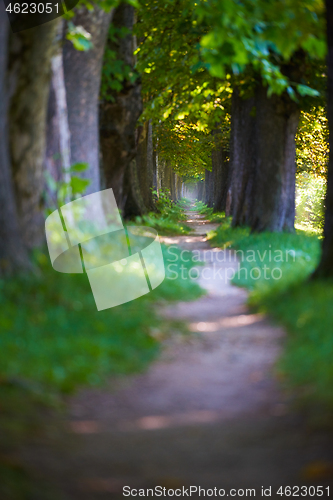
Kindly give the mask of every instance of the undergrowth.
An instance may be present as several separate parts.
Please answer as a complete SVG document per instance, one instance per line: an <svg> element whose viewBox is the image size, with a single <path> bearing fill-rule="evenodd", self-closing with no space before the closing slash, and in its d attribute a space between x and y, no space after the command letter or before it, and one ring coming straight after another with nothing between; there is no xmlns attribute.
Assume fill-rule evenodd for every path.
<svg viewBox="0 0 333 500"><path fill-rule="evenodd" d="M139 225L146 225L155 229L162 235L176 235L187 234L191 231L190 227L185 224L186 217L184 211L188 207L191 202L186 199L182 199L176 202L172 201L169 196L169 192L160 190L157 198L157 191L152 191L156 198L156 204L157 212L151 212L148 214L136 217L135 223Z"/></svg>
<svg viewBox="0 0 333 500"><path fill-rule="evenodd" d="M225 219L225 212L214 212L214 210L212 207L208 207L204 202L200 201L196 201L194 205L193 210L197 211L200 214L205 216L207 220L208 220L213 223L222 223Z"/></svg>

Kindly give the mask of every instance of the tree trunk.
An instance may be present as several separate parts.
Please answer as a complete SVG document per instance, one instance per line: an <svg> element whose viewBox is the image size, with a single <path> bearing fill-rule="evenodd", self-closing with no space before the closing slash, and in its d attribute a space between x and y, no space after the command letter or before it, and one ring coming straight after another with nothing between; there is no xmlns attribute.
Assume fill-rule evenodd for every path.
<svg viewBox="0 0 333 500"><path fill-rule="evenodd" d="M208 207L213 207L214 197L214 191L213 176L214 178L213 172L206 169L205 172L205 200L204 200Z"/></svg>
<svg viewBox="0 0 333 500"><path fill-rule="evenodd" d="M119 208L123 210L126 202L126 194L124 190L124 179L125 173L134 158L136 153L135 136L135 130L138 118L142 112L141 85L140 80L133 83L125 81L120 92L114 92L112 96L113 101L103 101L100 105L100 136L105 184L107 188L112 188ZM122 61L128 66L134 68L134 39L132 33L114 42L108 41L108 48L117 54L117 59ZM132 32L135 17L134 7L122 3L115 11L113 18L113 25L118 28L125 27Z"/></svg>
<svg viewBox="0 0 333 500"><path fill-rule="evenodd" d="M44 240L44 218L41 211L44 182L43 173L43 165L45 156L46 134L46 117L51 71L51 60L56 47L55 38L58 20L40 26L11 35L10 42L10 56L9 63L11 95L9 117L10 148L21 233L26 244L30 247L38 246Z"/></svg>
<svg viewBox="0 0 333 500"><path fill-rule="evenodd" d="M4 4L0 3L0 202L1 206L0 215L0 275L1 277L29 269L29 262L27 252L22 240L15 201L10 167L8 135L7 109L8 99L6 86L7 64L8 38L8 32L9 24Z"/></svg>
<svg viewBox="0 0 333 500"><path fill-rule="evenodd" d="M204 181L198 181L197 186L197 197L198 201L203 201L204 189Z"/></svg>
<svg viewBox="0 0 333 500"><path fill-rule="evenodd" d="M227 194L229 186L230 181L229 176L229 164L226 160L226 153L221 143L220 134L220 130L214 130L213 132L215 147L212 152L212 163L213 185L213 202L214 212L225 211L226 205Z"/></svg>
<svg viewBox="0 0 333 500"><path fill-rule="evenodd" d="M152 191L153 185L153 157L152 134L152 125L150 120L142 126L138 127L138 135L136 159L137 169L140 187L144 204L148 212L155 210Z"/></svg>
<svg viewBox="0 0 333 500"><path fill-rule="evenodd" d="M296 168L295 145L295 137L297 130L299 115L299 111L296 104L290 98L284 94L280 96L275 95L267 97L267 88L260 84L256 90L256 155L254 200L251 212L251 228L255 231L294 231L295 201L295 178Z"/></svg>
<svg viewBox="0 0 333 500"><path fill-rule="evenodd" d="M127 167L124 177L124 190L126 201L124 208L124 216L127 217L140 216L147 212L147 209L144 203L142 195L138 176L136 159L134 158Z"/></svg>
<svg viewBox="0 0 333 500"><path fill-rule="evenodd" d="M67 197L67 202L71 200L70 183L71 176L69 169L71 165L70 148L70 133L68 119L67 100L64 76L62 47L59 46L57 54L53 57L51 62L52 74L50 90L48 102L47 121L47 125L46 156L45 160L46 168L53 178L57 181L65 181L68 186ZM58 26L58 32L59 40L62 40L63 28L63 19ZM53 207L57 200L52 200L51 205Z"/></svg>
<svg viewBox="0 0 333 500"><path fill-rule="evenodd" d="M232 96L231 119L230 158L230 168L231 208L232 222L233 226L240 226L245 224L249 224L249 208L251 204L254 169L254 150L255 142L254 133L255 129L254 124L253 110L255 102L253 98L243 99L240 97L238 88L235 88Z"/></svg>
<svg viewBox="0 0 333 500"><path fill-rule="evenodd" d="M295 137L298 125L299 113L297 105L286 95L267 97L267 89L259 81L255 90L255 96L245 100L241 99L236 88L233 95L230 154L231 170L231 191L233 226L249 225L253 231L294 231L295 203L295 174L296 170L295 151Z"/></svg>
<svg viewBox="0 0 333 500"><path fill-rule="evenodd" d="M333 278L333 0L326 0L327 37L328 41L328 112L329 134L329 142L330 148L328 168L328 174L327 189L325 205L325 213L324 236L321 260L312 278Z"/></svg>
<svg viewBox="0 0 333 500"><path fill-rule="evenodd" d="M89 51L79 51L74 48L71 42L66 41L63 50L65 81L66 86L69 126L71 133L71 159L72 163L84 162L88 164L88 169L81 175L91 181L86 193L98 192L100 188L98 107L102 62L108 29L111 19L112 11L107 12L96 6L90 11L84 5L77 10L73 20L75 25L80 25L90 33L93 46Z"/></svg>
<svg viewBox="0 0 333 500"><path fill-rule="evenodd" d="M179 175L176 175L176 186L177 200L181 199L182 197L182 188L183 184L182 179Z"/></svg>

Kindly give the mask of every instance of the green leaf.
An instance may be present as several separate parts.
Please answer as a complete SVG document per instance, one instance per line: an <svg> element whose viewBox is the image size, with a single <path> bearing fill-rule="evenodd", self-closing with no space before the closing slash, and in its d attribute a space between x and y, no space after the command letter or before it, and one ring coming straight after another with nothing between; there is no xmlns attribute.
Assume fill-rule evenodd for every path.
<svg viewBox="0 0 333 500"><path fill-rule="evenodd" d="M320 96L320 92L307 86L307 85L298 84L297 87L296 85L297 90L301 96L306 96L306 95L314 97L316 97Z"/></svg>
<svg viewBox="0 0 333 500"><path fill-rule="evenodd" d="M74 164L69 168L70 172L82 172L88 169L88 163L83 162L79 162Z"/></svg>
<svg viewBox="0 0 333 500"><path fill-rule="evenodd" d="M73 195L80 194L84 193L84 192L90 183L90 181L86 179L83 179L79 177L75 176L74 175L71 179L71 187L72 193Z"/></svg>
<svg viewBox="0 0 333 500"><path fill-rule="evenodd" d="M87 51L89 50L94 46L90 40L91 38L91 34L85 30L82 26L75 26L72 22L68 22L68 31L65 37L70 41L71 41L75 49L79 51Z"/></svg>

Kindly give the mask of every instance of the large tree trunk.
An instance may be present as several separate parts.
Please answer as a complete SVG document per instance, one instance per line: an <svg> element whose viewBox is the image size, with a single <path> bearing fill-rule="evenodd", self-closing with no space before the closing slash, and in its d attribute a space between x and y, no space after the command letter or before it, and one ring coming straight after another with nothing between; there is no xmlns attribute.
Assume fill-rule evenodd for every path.
<svg viewBox="0 0 333 500"><path fill-rule="evenodd" d="M325 213L324 236L321 260L313 276L315 278L333 278L333 0L326 0L327 35L328 43L328 112L329 134L329 142L330 148L328 170L327 192L325 206Z"/></svg>
<svg viewBox="0 0 333 500"><path fill-rule="evenodd" d="M296 170L295 137L297 130L299 115L299 111L296 104L285 94L281 96L274 95L270 97L267 96L267 88L259 85L256 91L256 161L254 202L251 212L251 228L255 231L271 231L294 230L295 204L295 178Z"/></svg>
<svg viewBox="0 0 333 500"><path fill-rule="evenodd" d="M235 88L232 96L231 119L230 158L230 174L231 178L230 182L231 192L231 214L233 218L232 226L240 226L245 224L249 224L249 217L250 207L252 200L252 193L254 170L254 150L255 142L254 133L255 129L254 124L254 119L252 111L254 107L254 98L243 99L240 97L238 88Z"/></svg>
<svg viewBox="0 0 333 500"><path fill-rule="evenodd" d="M1 206L0 215L0 277L29 269L29 263L26 249L22 241L14 195L11 175L9 155L8 132L7 112L8 100L6 85L7 67L8 35L9 24L4 4L0 3L0 202Z"/></svg>
<svg viewBox="0 0 333 500"><path fill-rule="evenodd" d="M231 138L231 168L232 172L231 189L233 225L238 226L246 224L250 226L253 231L294 231L295 203L295 174L296 170L295 155L295 138L299 116L299 111L296 104L285 95L268 97L266 87L258 82L255 92L255 96L245 100L241 99L236 88L233 96Z"/></svg>
<svg viewBox="0 0 333 500"><path fill-rule="evenodd" d="M56 47L55 38L58 21L53 21L43 25L11 35L10 42L10 58L9 62L11 97L9 114L10 126L10 146L17 205L20 223L20 229L25 243L30 247L38 246L43 240L44 236L44 219L41 211L42 201L42 193L44 185L43 166L45 155L46 133L46 117L51 71L51 59Z"/></svg>
<svg viewBox="0 0 333 500"><path fill-rule="evenodd" d="M77 51L69 41L65 42L63 51L65 79L67 99L69 126L71 133L71 159L73 163L83 162L88 163L88 168L82 175L91 181L86 193L98 192L100 188L98 107L102 62L108 29L113 11L107 12L97 6L91 11L82 5L77 11L73 20L75 25L80 25L90 33L93 46L89 51Z"/></svg>
<svg viewBox="0 0 333 500"><path fill-rule="evenodd" d="M135 135L135 130L138 118L142 112L141 83L139 79L132 83L125 81L121 92L114 92L112 96L113 102L104 100L100 105L100 136L105 184L107 188L113 188L118 207L123 210L126 202L126 194L124 190L124 179L125 173L136 154ZM117 54L117 59L122 61L128 66L134 68L134 36L130 33L115 42L108 41L107 47ZM122 3L115 11L113 18L113 25L118 28L125 27L132 32L135 18L134 6Z"/></svg>

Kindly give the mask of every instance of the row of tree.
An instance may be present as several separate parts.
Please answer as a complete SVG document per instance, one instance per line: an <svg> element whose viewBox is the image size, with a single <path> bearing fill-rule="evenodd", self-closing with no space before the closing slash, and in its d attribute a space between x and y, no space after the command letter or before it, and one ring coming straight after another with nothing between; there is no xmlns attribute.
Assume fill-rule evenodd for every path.
<svg viewBox="0 0 333 500"><path fill-rule="evenodd" d="M223 210L232 215L234 226L247 224L255 231L293 231L295 212L296 137L300 113L314 113L326 103L326 81L325 59L327 47L324 4L314 0L281 3L271 0L238 3L234 0L164 0L142 1L138 9L134 1L114 1L76 7L74 15L14 34L10 33L4 7L0 6L1 39L0 56L0 159L0 193L2 208L0 218L0 265L2 275L19 268L29 268L28 250L43 243L43 209L46 171L57 181L65 182L75 192L71 166L75 165L81 176L89 180L87 193L112 186L119 207L126 218L155 210L154 190L168 189L174 201L183 195L185 179L198 179L198 197L218 211ZM317 272L321 275L333 273L333 207L331 163L329 169L323 260ZM329 33L328 95L332 92L331 57L332 43ZM330 27L332 4L327 0L327 23Z"/></svg>

